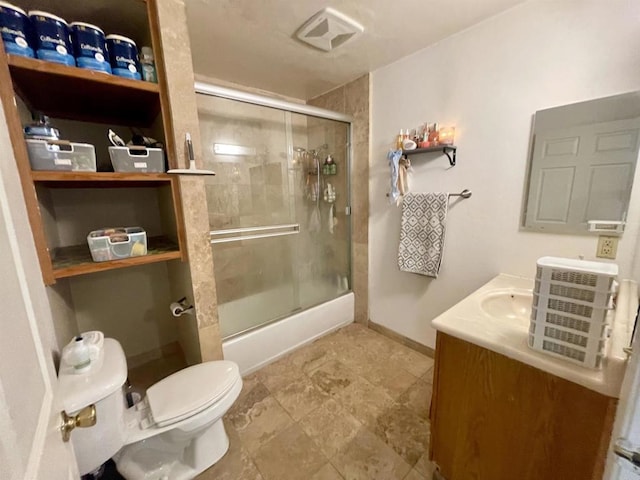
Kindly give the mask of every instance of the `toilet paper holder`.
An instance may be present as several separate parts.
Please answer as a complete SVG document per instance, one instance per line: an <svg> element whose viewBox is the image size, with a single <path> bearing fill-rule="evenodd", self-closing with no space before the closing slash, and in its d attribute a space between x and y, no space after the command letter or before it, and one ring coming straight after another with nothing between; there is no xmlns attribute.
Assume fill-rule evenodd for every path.
<svg viewBox="0 0 640 480"><path fill-rule="evenodd" d="M178 301L170 303L170 311L174 317L179 317L185 314L193 315L194 309L193 305L187 305L186 301L186 297L184 297Z"/></svg>

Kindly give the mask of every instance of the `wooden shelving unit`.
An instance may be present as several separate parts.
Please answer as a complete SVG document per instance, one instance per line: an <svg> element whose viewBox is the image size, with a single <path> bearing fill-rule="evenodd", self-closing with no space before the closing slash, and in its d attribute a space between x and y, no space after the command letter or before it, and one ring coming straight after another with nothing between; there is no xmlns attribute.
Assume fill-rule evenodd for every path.
<svg viewBox="0 0 640 480"><path fill-rule="evenodd" d="M140 42L150 42L155 54L158 84L124 78L99 72L6 54L0 41L0 96L20 177L31 228L45 284L51 285L58 279L176 259L186 260L183 220L178 177L165 174L139 173L31 171L22 129L21 110L24 118L24 105L32 112L41 112L53 118L76 121L78 132L84 131L83 122L152 129L164 139L169 166L175 167L172 126L166 83L157 14L156 0L146 0L141 7L134 7L140 14L136 20L140 28L134 29L140 36ZM161 236L148 238L148 255L113 261L93 262L87 245L59 245L58 228L62 228L56 222L56 196L52 189L75 189L77 198L83 202L85 217L73 227L92 222L91 209L104 209L104 203L94 199L104 198L104 189L130 188L127 194L136 205L138 198L148 198L149 189L157 189L158 205L146 203L139 215L144 218L147 213L161 220ZM80 4L69 2L63 7L69 10L67 17L96 13ZM77 223L72 209L64 218L65 222ZM81 233L77 231L67 238L80 243ZM110 216L120 225L118 212ZM23 103L14 101L19 96ZM96 230L106 225L95 225Z"/></svg>
<svg viewBox="0 0 640 480"><path fill-rule="evenodd" d="M34 183L48 186L54 188L106 188L129 187L153 187L174 182L177 177L164 173L129 173L107 172L95 172L31 171L31 177Z"/></svg>
<svg viewBox="0 0 640 480"><path fill-rule="evenodd" d="M6 55L15 90L31 110L42 111L52 117L104 123L143 126L150 125L161 110L159 84L134 80L84 69L13 55Z"/></svg>
<svg viewBox="0 0 640 480"><path fill-rule="evenodd" d="M125 259L102 262L93 262L88 245L77 245L55 249L52 254L53 274L56 279L69 277L104 271L177 259L181 259L181 253L177 244L166 237L149 237L147 241L147 255L127 258Z"/></svg>

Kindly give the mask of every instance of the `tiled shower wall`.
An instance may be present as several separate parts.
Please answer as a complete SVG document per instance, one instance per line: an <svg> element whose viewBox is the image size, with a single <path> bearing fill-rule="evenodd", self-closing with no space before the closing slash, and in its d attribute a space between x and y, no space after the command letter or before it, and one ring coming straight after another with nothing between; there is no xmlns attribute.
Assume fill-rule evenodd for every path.
<svg viewBox="0 0 640 480"><path fill-rule="evenodd" d="M355 80L309 101L308 104L351 115L354 119L353 129L353 155L351 169L352 242L352 275L353 283L352 288L355 294L355 321L367 325L369 319L368 306L368 229L369 207L369 143L370 121L370 75L367 74Z"/></svg>

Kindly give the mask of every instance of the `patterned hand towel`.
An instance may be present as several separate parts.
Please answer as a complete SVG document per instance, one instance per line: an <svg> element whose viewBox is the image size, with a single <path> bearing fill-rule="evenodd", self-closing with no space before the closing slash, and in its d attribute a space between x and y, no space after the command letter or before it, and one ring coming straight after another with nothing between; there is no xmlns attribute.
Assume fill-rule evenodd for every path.
<svg viewBox="0 0 640 480"><path fill-rule="evenodd" d="M407 193L403 201L400 240L398 255L398 265L401 271L409 272L437 278L441 264L445 235L445 226L448 203L448 193Z"/></svg>

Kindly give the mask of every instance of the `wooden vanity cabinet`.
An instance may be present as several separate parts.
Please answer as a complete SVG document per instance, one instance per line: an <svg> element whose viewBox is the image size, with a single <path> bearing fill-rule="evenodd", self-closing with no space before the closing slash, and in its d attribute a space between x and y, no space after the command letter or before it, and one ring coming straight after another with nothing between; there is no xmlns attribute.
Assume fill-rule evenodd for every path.
<svg viewBox="0 0 640 480"><path fill-rule="evenodd" d="M608 397L504 356L446 334L437 333L433 399L431 410L431 432L430 459L439 466L441 476L446 480L600 480L603 474L605 458L611 434L617 399Z"/></svg>

